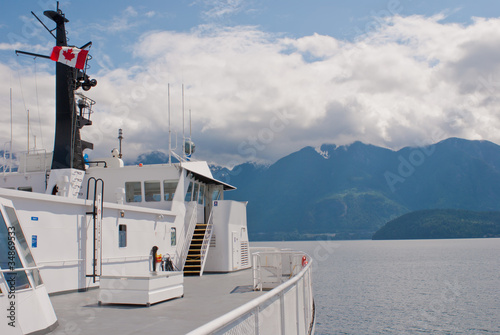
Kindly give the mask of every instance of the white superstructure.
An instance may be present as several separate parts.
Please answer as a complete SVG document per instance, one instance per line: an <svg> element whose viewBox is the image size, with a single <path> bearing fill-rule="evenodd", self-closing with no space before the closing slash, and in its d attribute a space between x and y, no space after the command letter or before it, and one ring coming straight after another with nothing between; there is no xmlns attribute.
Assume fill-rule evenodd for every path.
<svg viewBox="0 0 500 335"><path fill-rule="evenodd" d="M83 154L84 150L93 148L93 144L80 140L80 129L91 124L90 117L94 102L76 90L88 90L98 83L84 72L56 63L56 126L54 152L36 151L15 154L5 151L0 174L0 308L8 313L8 322L0 323L0 334L40 334L52 331L58 323L48 294L86 292L92 288L100 288L98 302L149 305L183 296L185 291L183 286L184 276L201 276L206 272L227 273L248 269L252 266L246 217L246 202L224 200L224 192L236 188L214 178L206 162L191 161L194 145L190 138L186 140L187 155L178 158L179 163L125 166L118 150L114 149L110 157L87 161ZM43 13L57 24L57 46L67 46L64 14L59 9ZM308 313L294 319L301 329L298 334L312 333L313 314ZM294 309L312 309L312 293L308 291ZM301 290L311 282L300 279ZM295 270L287 273L291 277L303 273ZM281 314L283 325L291 318ZM239 320L232 320L231 328L238 324ZM42 55L26 53L36 57L49 58ZM282 333L291 328L280 327ZM263 288L255 284L254 289Z"/></svg>

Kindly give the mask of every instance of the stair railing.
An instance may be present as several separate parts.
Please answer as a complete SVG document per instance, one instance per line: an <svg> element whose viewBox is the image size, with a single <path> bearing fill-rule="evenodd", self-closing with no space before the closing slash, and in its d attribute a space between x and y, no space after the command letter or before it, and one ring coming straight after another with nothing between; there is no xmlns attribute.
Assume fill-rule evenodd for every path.
<svg viewBox="0 0 500 335"><path fill-rule="evenodd" d="M194 202L190 202L190 205L193 204L193 208L190 216L189 223L186 230L186 225L185 223L182 245L180 246L181 252L179 259L179 267L181 271L183 271L193 236L196 225L197 219L197 202L192 201Z"/></svg>
<svg viewBox="0 0 500 335"><path fill-rule="evenodd" d="M203 242L201 249L201 263L200 276L202 276L204 269L206 261L206 255L210 246L210 242L212 237L213 231L213 206L212 209L210 213L205 232Z"/></svg>

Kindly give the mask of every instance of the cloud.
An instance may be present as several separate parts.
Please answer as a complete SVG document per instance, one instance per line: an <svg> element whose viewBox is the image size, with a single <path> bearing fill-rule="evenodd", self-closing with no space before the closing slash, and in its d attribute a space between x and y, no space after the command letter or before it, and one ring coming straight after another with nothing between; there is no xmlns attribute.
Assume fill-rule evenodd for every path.
<svg viewBox="0 0 500 335"><path fill-rule="evenodd" d="M18 42L16 43L0 43L0 50L8 50L12 51L24 48L26 47L26 45L22 43Z"/></svg>
<svg viewBox="0 0 500 335"><path fill-rule="evenodd" d="M138 26L139 22L131 19L137 18L138 12L131 6L126 7L119 15L112 17L112 19L104 24L94 24L92 28L102 31L112 33L116 33L130 30ZM146 14L147 18L149 16Z"/></svg>
<svg viewBox="0 0 500 335"><path fill-rule="evenodd" d="M230 165L245 161L271 162L306 145L316 146L323 143L347 144L357 140L394 149L409 145L427 144L452 136L474 139L485 139L500 143L499 126L500 61L498 57L500 41L500 19L475 19L469 26L442 22L443 17L393 16L384 19L387 23L351 42L337 40L333 37L316 34L299 38L284 37L266 33L254 27L228 27L201 26L189 32L156 31L144 34L133 48L134 66L104 70L97 74L98 85L87 94L97 102L93 127L83 130L84 137L97 145L93 156L106 155L117 145L117 129L124 128L124 156L132 158L148 150L168 148L168 112L167 83L170 83L171 126L180 144L183 134L189 136L189 110L192 115L193 140L197 143L197 158ZM184 87L185 119L182 118L182 83ZM42 109L51 114L50 101L45 101ZM2 115L6 115L5 100L0 108Z"/></svg>
<svg viewBox="0 0 500 335"><path fill-rule="evenodd" d="M203 4L210 9L201 13L208 19L221 19L228 16L236 14L244 9L244 0L203 0Z"/></svg>

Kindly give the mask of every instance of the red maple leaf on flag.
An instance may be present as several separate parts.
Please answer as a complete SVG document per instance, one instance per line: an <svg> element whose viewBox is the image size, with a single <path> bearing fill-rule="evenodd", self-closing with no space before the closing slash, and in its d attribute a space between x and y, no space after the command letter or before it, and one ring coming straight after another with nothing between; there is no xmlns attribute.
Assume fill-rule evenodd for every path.
<svg viewBox="0 0 500 335"><path fill-rule="evenodd" d="M63 55L66 60L70 61L76 56L73 53L73 49L68 49L64 51L63 50Z"/></svg>

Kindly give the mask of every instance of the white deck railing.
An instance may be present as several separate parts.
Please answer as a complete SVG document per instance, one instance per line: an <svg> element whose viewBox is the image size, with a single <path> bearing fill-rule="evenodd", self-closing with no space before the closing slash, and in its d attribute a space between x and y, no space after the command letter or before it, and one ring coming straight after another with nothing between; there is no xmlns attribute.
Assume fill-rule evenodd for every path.
<svg viewBox="0 0 500 335"><path fill-rule="evenodd" d="M281 259L281 274L289 272L292 277L268 292L232 311L192 331L187 335L226 334L284 335L289 334L306 335L314 333L314 307L312 287L312 270L310 257L303 253L288 251L266 252L268 258L272 257L276 264L280 263L277 259ZM285 260L295 259L298 255L306 257L307 264L302 267L302 262L299 268L288 272L290 263ZM265 261L261 258L261 264ZM262 255L257 257L266 257Z"/></svg>
<svg viewBox="0 0 500 335"><path fill-rule="evenodd" d="M1 163L0 166L1 171L4 175L7 172L13 172L14 168L18 173L37 172L47 172L50 168L50 164L52 160L52 153L47 153L45 149L33 149L29 151L10 152L7 148L7 144L11 142L6 142L4 146L3 157L0 158Z"/></svg>
<svg viewBox="0 0 500 335"><path fill-rule="evenodd" d="M303 252L295 251L286 251L282 250L281 252L271 251L258 252L253 254L253 284L254 290L268 290L276 287L299 273L303 266L301 265L304 257L306 262L308 262L307 257Z"/></svg>

